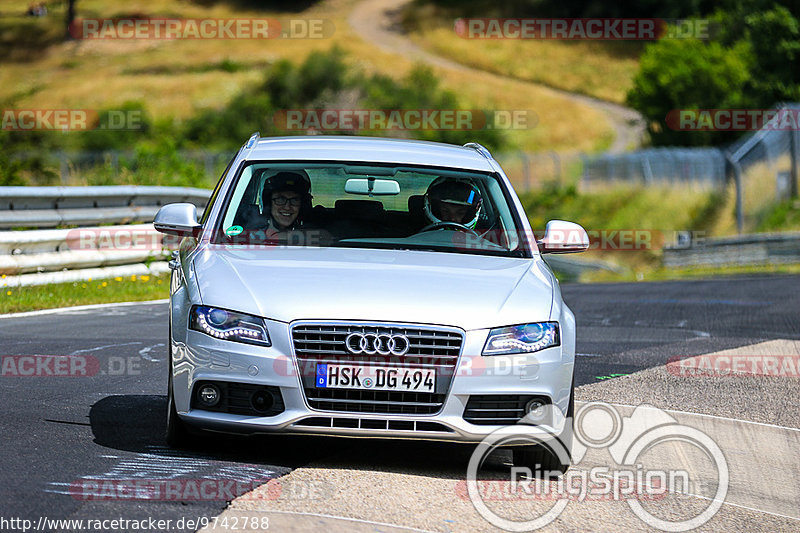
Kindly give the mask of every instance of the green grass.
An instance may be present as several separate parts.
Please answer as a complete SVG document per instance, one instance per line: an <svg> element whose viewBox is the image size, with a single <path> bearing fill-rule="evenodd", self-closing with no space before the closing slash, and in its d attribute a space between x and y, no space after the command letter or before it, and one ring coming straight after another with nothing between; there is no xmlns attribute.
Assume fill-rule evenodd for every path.
<svg viewBox="0 0 800 533"><path fill-rule="evenodd" d="M516 79L534 82L555 88L578 93L621 104L625 102L625 95L633 85L633 79L638 70L639 56L644 48L644 42L618 42L506 39L469 39L458 36L454 30L455 13L429 5L421 6L411 3L404 14L404 23L413 41L422 47L436 54L471 67Z"/></svg>
<svg viewBox="0 0 800 533"><path fill-rule="evenodd" d="M664 281L717 278L727 276L759 275L772 274L800 274L800 264L768 264L766 265L710 267L692 267L668 269L662 268L656 268L651 270L629 271L622 273L617 273L605 271L596 271L584 274L579 282L609 283L614 282L641 282Z"/></svg>
<svg viewBox="0 0 800 533"><path fill-rule="evenodd" d="M274 4L261 7L255 2L239 5L229 2L179 2L175 0L131 0L122 7L100 0L81 0L77 5L79 17L113 17L127 12L156 17L212 18L283 17L321 19L331 22L337 30L329 39L247 39L128 41L101 40L64 42L57 37L62 33L63 4L52 4L49 15L35 20L10 14L24 12L29 1L9 0L0 10L9 17L0 16L0 35L27 35L24 43L10 37L7 46L19 45L18 56L0 54L0 100L6 108L33 109L116 109L128 102L143 102L154 123L161 121L179 124L203 110L222 109L245 90L260 85L268 68L283 58L299 64L312 52L339 46L365 74L381 73L401 80L414 66L414 60L399 53L387 52L361 39L346 22L356 0L324 0L299 13L280 13ZM509 131L511 144L527 151L550 150L602 150L613 136L613 129L602 112L541 88L489 73L468 73L442 68L435 68L443 87L457 92L465 109L534 110L539 120L535 127ZM39 35L51 36L45 41L36 40Z"/></svg>
<svg viewBox="0 0 800 533"><path fill-rule="evenodd" d="M22 287L3 287L6 276L0 277L0 313L11 313L80 305L132 301L143 301L167 298L169 294L169 275L153 276L146 276L120 277L101 280Z"/></svg>
<svg viewBox="0 0 800 533"><path fill-rule="evenodd" d="M760 232L791 231L796 231L800 230L800 200L788 200L781 202L770 209L761 220L757 229Z"/></svg>

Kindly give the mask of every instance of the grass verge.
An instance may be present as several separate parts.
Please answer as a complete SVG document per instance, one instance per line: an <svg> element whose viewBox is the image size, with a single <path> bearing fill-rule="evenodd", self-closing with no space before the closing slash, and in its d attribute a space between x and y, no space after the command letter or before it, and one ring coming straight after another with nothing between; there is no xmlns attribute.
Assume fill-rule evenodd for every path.
<svg viewBox="0 0 800 533"><path fill-rule="evenodd" d="M169 275L160 276L141 276L27 287L3 288L0 294L0 314L14 313L82 305L164 299L169 296ZM642 282L716 278L722 276L732 276L778 274L800 274L800 264L785 265L736 266L712 268L700 267L673 269L628 270L623 273L617 273L606 271L593 271L585 273L577 280L556 271L557 277L564 283L576 281L587 283Z"/></svg>
<svg viewBox="0 0 800 533"><path fill-rule="evenodd" d="M0 296L0 314L12 313L80 305L133 301L142 301L166 298L169 296L169 274L158 276L129 276L100 280L21 287L3 287Z"/></svg>
<svg viewBox="0 0 800 533"><path fill-rule="evenodd" d="M800 274L800 264L768 264L766 265L738 266L708 267L693 267L669 269L662 268L640 271L627 271L623 273L617 273L606 271L595 271L584 274L579 281L586 283L597 283L630 282L635 281L640 282L669 281L720 278L718 277L775 274Z"/></svg>

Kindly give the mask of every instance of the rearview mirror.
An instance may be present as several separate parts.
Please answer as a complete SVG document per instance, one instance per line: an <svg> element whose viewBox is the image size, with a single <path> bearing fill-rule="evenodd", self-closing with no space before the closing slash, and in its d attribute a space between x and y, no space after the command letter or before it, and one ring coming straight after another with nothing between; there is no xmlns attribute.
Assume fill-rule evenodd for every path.
<svg viewBox="0 0 800 533"><path fill-rule="evenodd" d="M163 233L184 237L195 236L199 233L201 226L197 220L195 205L190 203L173 203L161 207L155 216L153 224L156 230Z"/></svg>
<svg viewBox="0 0 800 533"><path fill-rule="evenodd" d="M547 223L544 237L538 242L538 246L541 253L572 253L585 251L589 246L589 238L587 233L583 227L578 224L566 221L558 220L552 220Z"/></svg>
<svg viewBox="0 0 800 533"><path fill-rule="evenodd" d="M379 196L398 195L400 192L400 186L398 182L394 180L378 179L370 177L365 179L348 179L345 185L345 193L374 196Z"/></svg>

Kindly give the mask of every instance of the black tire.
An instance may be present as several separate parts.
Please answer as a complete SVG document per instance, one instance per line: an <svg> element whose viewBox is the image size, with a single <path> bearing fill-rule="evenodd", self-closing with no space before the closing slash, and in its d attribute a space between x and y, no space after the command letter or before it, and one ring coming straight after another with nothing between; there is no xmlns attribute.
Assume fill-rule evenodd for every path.
<svg viewBox="0 0 800 533"><path fill-rule="evenodd" d="M185 424L179 419L174 403L174 398L172 390L172 381L170 378L169 382L168 401L166 423L166 440L168 445L173 448L181 448L186 447L189 442L190 434Z"/></svg>
<svg viewBox="0 0 800 533"><path fill-rule="evenodd" d="M567 471L570 465L569 463L562 463L557 454L545 445L518 446L513 449L513 462L515 466L524 467L528 468L533 472L535 477L539 477L537 473L539 473L544 477L548 478L561 475Z"/></svg>
<svg viewBox="0 0 800 533"><path fill-rule="evenodd" d="M574 397L574 375L567 413L567 426L562 434L552 442L535 445L517 446L512 449L513 457L513 465L530 468L532 472L549 472L556 476L564 474L571 465L571 450L573 441ZM559 455L559 451L566 452L566 463Z"/></svg>

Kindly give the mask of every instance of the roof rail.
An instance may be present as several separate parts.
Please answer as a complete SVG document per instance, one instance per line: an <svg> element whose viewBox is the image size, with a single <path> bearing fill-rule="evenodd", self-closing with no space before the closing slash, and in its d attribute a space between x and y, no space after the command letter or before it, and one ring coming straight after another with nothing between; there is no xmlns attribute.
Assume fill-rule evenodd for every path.
<svg viewBox="0 0 800 533"><path fill-rule="evenodd" d="M475 150L485 158L488 160L492 160L494 159L489 150L482 145L478 143L474 142L470 142L462 145L467 148L471 148Z"/></svg>
<svg viewBox="0 0 800 533"><path fill-rule="evenodd" d="M253 133L244 146L244 148L252 148L255 144L260 138L260 132L256 131L258 132Z"/></svg>

